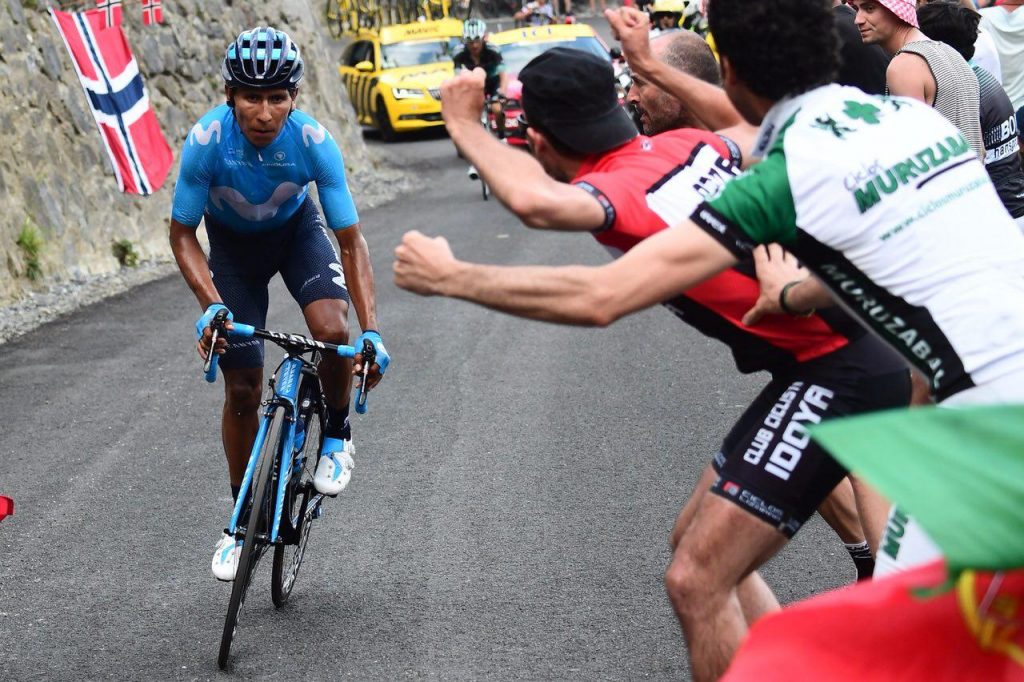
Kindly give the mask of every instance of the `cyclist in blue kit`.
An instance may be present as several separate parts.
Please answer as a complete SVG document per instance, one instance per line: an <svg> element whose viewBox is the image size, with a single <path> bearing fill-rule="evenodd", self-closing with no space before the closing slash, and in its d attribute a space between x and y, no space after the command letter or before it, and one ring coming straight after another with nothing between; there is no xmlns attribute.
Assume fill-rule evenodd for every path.
<svg viewBox="0 0 1024 682"><path fill-rule="evenodd" d="M364 333L354 343L358 349L368 339L376 350L376 361L368 370L365 391L378 384L390 360L378 332L373 275L367 247L346 180L342 156L332 136L320 123L294 107L304 68L299 49L286 33L268 27L244 31L228 46L222 66L227 102L209 111L191 130L183 147L173 203L169 240L179 268L204 311L195 324L200 356L211 353L209 324L218 310L227 309L229 316L259 327L266 326L269 280L278 272L301 309L313 338L337 344L348 343L347 310L351 301ZM261 398L263 355L262 340L218 341L216 349L225 380L222 434L233 498L237 497L257 428L257 411ZM319 368L327 404L325 436L313 484L320 493L336 496L348 483L354 464L348 409L352 371L361 372L362 356L356 355L354 369L348 360L326 355ZM211 568L218 580L234 579L240 543L226 532L217 544ZM211 245L208 262L195 235L200 221L204 221ZM307 190L310 182L316 182L324 220ZM333 230L340 248L340 262L325 228Z"/></svg>

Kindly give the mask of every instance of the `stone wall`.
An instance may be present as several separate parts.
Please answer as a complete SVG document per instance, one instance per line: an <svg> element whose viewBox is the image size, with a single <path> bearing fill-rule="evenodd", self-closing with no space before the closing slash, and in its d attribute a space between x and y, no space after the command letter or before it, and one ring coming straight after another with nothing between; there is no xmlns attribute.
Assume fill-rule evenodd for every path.
<svg viewBox="0 0 1024 682"><path fill-rule="evenodd" d="M165 186L149 197L121 194L72 64L42 0L0 0L0 307L45 284L112 273L121 267L112 245L125 239L140 260L167 260L170 256L166 233L180 146L195 120L223 98L219 67L226 45L243 28L270 24L288 31L302 48L307 70L298 105L324 124L341 145L359 207L380 202L396 185L396 172L383 167L368 154L337 71L334 45L330 44L320 18L321 2L301 0L164 0L164 24L143 27L139 0L124 1L124 29L146 83L158 119L176 158ZM33 250L16 244L23 232L39 236L35 270L29 254Z"/></svg>

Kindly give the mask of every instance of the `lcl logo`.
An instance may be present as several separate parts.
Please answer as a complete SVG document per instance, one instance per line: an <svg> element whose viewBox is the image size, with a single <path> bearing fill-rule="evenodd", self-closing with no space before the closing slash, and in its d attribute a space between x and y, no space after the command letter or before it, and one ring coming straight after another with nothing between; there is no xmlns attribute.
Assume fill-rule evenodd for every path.
<svg viewBox="0 0 1024 682"><path fill-rule="evenodd" d="M14 500L5 496L0 496L0 521L2 521L8 516L12 516L14 513Z"/></svg>

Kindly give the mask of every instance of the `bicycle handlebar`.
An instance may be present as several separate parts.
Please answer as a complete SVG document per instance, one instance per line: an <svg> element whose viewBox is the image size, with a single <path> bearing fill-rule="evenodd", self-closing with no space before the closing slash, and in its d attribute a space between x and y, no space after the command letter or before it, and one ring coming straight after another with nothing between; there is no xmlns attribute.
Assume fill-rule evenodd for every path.
<svg viewBox="0 0 1024 682"><path fill-rule="evenodd" d="M314 340L298 334L290 334L260 329L243 323L233 322L231 331L226 329L227 310L219 310L211 322L212 339L210 352L204 364L205 379L209 382L215 382L219 357L214 351L214 346L218 338L226 333L232 337L245 338L258 338L273 342L288 351L299 353L318 350L322 351L333 352L342 357L354 358L358 351L353 346L347 345L338 345ZM366 401L368 392L365 388L369 367L373 365L376 359L376 352L370 340L365 340L362 348L363 364L362 383L357 392L355 404L356 413L364 414L367 410Z"/></svg>

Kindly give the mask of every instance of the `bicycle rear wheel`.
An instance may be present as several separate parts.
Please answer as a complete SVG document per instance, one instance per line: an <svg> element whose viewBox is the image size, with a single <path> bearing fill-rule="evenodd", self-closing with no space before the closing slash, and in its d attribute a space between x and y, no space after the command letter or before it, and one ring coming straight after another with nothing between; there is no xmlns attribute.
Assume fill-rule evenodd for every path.
<svg viewBox="0 0 1024 682"><path fill-rule="evenodd" d="M281 436L284 419L284 407L277 407L272 417L272 422L260 452L260 457L252 486L253 491L235 579L232 584L232 590L223 631L217 665L222 669L226 667L237 624L238 617L253 575L261 557L266 550L269 532L270 502L273 497L269 484Z"/></svg>
<svg viewBox="0 0 1024 682"><path fill-rule="evenodd" d="M306 374L299 392L300 419L304 425L304 443L292 461L293 473L286 487L286 497L280 532L283 542L274 546L271 586L273 604L279 608L287 603L297 578L306 549L313 520L317 517L322 498L312 485L322 440L324 417L319 381L315 375Z"/></svg>

